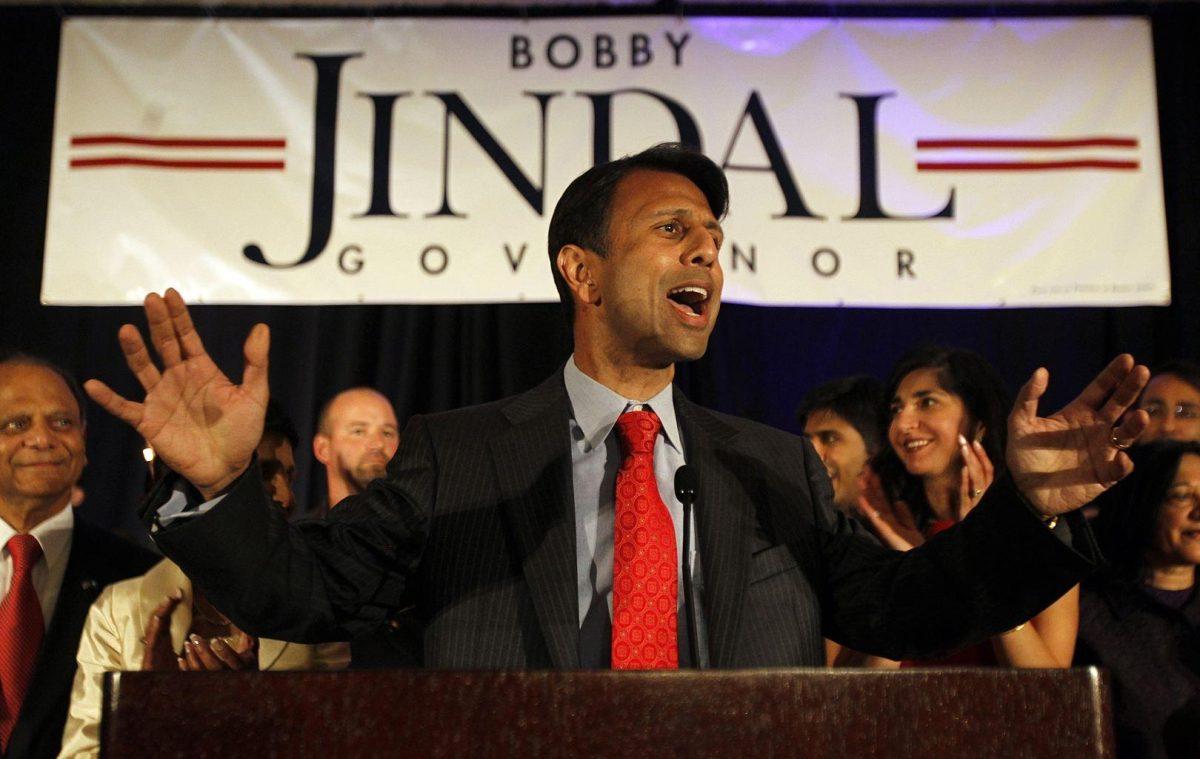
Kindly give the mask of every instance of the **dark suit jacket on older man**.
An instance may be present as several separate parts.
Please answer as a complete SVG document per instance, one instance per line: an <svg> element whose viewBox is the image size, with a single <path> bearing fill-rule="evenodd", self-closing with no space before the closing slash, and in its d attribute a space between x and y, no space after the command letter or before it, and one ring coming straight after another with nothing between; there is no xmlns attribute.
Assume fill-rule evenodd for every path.
<svg viewBox="0 0 1200 759"><path fill-rule="evenodd" d="M53 617L47 627L32 680L3 759L51 759L59 753L76 667L76 655L82 630L91 606L106 585L143 573L159 559L155 555L75 518L70 552Z"/></svg>
<svg viewBox="0 0 1200 759"><path fill-rule="evenodd" d="M392 610L411 607L421 627L421 663L432 668L577 668L581 662L568 400L561 372L524 394L486 405L412 419L387 476L319 522L288 524L266 500L254 466L208 514L174 521L156 530L156 541L239 626L264 636L303 641L348 638L379 623ZM861 527L832 510L829 480L809 443L767 426L700 408L675 391L676 409L687 461L700 479L696 510L709 662L715 667L822 665L822 634L862 651L909 659L971 643L1024 621L1059 597L1091 569L1094 555L1086 529L1074 538L1078 553L1048 530L1022 501L1009 479L1000 479L963 523L908 554L887 551L865 536Z"/></svg>

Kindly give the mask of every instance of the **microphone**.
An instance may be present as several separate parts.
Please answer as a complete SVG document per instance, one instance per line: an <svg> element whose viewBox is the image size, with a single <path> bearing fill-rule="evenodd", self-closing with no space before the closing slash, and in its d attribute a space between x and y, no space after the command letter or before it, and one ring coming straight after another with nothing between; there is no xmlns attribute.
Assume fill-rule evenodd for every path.
<svg viewBox="0 0 1200 759"><path fill-rule="evenodd" d="M675 496L683 506L683 576L685 616L688 634L689 654L693 667L699 669L703 667L700 658L696 609L697 600L693 585L691 556L693 509L698 493L698 479L694 470L686 464L677 469L674 479Z"/></svg>
<svg viewBox="0 0 1200 759"><path fill-rule="evenodd" d="M698 485L695 470L685 464L676 471L674 479L675 494L678 500L687 507L693 505L697 496Z"/></svg>

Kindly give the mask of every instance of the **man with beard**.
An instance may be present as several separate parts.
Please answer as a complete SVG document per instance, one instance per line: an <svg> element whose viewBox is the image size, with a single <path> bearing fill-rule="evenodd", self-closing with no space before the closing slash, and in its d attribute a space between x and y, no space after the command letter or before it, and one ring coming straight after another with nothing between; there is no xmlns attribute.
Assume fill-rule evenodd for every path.
<svg viewBox="0 0 1200 759"><path fill-rule="evenodd" d="M318 420L318 430L313 440L314 457L326 468L328 506L332 508L345 498L363 492L372 480L385 476L388 463L397 450L400 439L398 424L392 405L385 396L370 387L354 387L339 393L324 406Z"/></svg>
<svg viewBox="0 0 1200 759"><path fill-rule="evenodd" d="M372 480L386 476L386 467L399 446L400 434L393 406L385 396L370 387L360 386L341 391L324 405L318 418L318 430L313 439L314 457L325 466L327 485L326 512L345 498L363 492ZM355 668L382 668L412 666L416 665L420 644L410 608L389 613L386 622L356 636L351 640L351 666Z"/></svg>

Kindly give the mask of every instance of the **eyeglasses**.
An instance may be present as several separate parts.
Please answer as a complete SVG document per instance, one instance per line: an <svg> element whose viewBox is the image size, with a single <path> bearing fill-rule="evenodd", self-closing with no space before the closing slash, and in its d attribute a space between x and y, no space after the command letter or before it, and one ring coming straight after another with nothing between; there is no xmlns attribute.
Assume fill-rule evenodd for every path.
<svg viewBox="0 0 1200 759"><path fill-rule="evenodd" d="M1169 506L1175 506L1191 508L1193 504L1200 503L1200 483L1193 483L1191 484L1181 484L1172 486L1167 493L1165 503Z"/></svg>
<svg viewBox="0 0 1200 759"><path fill-rule="evenodd" d="M1150 401L1141 405L1141 409L1146 411L1151 419L1161 419L1171 415L1176 419L1189 420L1200 419L1200 405L1192 403L1177 403L1172 406L1159 401Z"/></svg>

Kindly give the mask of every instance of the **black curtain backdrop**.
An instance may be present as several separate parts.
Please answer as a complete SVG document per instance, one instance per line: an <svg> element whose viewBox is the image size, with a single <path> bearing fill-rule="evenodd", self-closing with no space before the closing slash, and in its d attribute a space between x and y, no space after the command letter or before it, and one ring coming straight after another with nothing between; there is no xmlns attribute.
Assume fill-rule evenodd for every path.
<svg viewBox="0 0 1200 759"><path fill-rule="evenodd" d="M884 377L897 357L916 343L939 342L974 348L993 362L1014 391L1037 365L1052 371L1046 408L1064 404L1112 356L1124 350L1151 364L1172 357L1200 359L1197 283L1200 279L1200 160L1197 104L1200 94L1200 8L1190 4L1140 6L1154 28L1173 304L1165 308L961 310L757 307L725 305L705 358L679 368L678 384L694 401L796 432L794 409L806 390L827 379L861 371ZM241 343L252 324L261 320L272 326L271 391L294 417L301 434L298 493L302 504L316 504L325 485L307 445L320 403L342 388L357 384L373 385L392 398L400 418L494 400L531 387L556 369L570 352L565 329L557 304L462 306L194 307L198 328L219 365L236 378L241 372ZM0 287L0 346L48 355L82 378L101 377L123 393L139 397L139 389L123 364L114 334L123 322L141 322L138 308L50 308L39 304L61 8L3 8L0 15L0 227L4 264ZM94 522L139 536L133 511L145 484L138 436L93 405L89 409L89 462L83 484L88 496L80 511ZM1047 15L1044 7L989 9L1002 15ZM741 6L741 14L781 13L780 8Z"/></svg>

